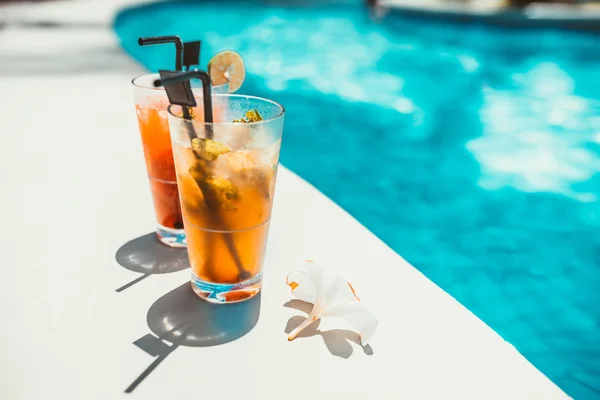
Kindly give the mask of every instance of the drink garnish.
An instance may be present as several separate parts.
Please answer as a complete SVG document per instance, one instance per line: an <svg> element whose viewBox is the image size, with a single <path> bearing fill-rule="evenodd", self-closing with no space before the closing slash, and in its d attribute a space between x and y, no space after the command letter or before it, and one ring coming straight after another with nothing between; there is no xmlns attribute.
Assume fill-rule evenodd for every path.
<svg viewBox="0 0 600 400"><path fill-rule="evenodd" d="M242 57L234 51L226 50L215 55L209 62L207 68L211 81L214 86L229 84L229 92L234 92L241 87L245 78L245 67Z"/></svg>
<svg viewBox="0 0 600 400"><path fill-rule="evenodd" d="M191 120L200 120L196 117L195 113L194 108L190 107L187 108ZM183 110L181 111L176 113L177 116L181 118L184 118L184 114Z"/></svg>
<svg viewBox="0 0 600 400"><path fill-rule="evenodd" d="M213 192L217 196L219 205L226 210L233 211L238 208L237 207L234 202L239 199L239 193L237 187L229 180L225 178L221 177L214 177L206 179L206 184L210 186Z"/></svg>
<svg viewBox="0 0 600 400"><path fill-rule="evenodd" d="M188 171L191 177L198 183L202 182L207 176L208 174L208 167L206 161L202 160L197 160L193 164L189 169Z"/></svg>
<svg viewBox="0 0 600 400"><path fill-rule="evenodd" d="M377 328L378 320L361 302L357 296L354 288L350 283L331 271L324 268L307 259L304 263L304 271L293 271L286 277L286 284L290 286L293 298L314 304L308 317L299 326L289 333L288 340L293 340L304 329L322 317L338 317L347 321L359 335L363 346L367 345L368 341L372 336Z"/></svg>
<svg viewBox="0 0 600 400"><path fill-rule="evenodd" d="M246 112L244 117L237 119L235 119L231 122L238 123L246 123L262 121L264 119L256 109L253 109Z"/></svg>
<svg viewBox="0 0 600 400"><path fill-rule="evenodd" d="M191 142L192 148L195 153L203 159L207 161L213 161L217 159L220 155L228 153L231 151L227 146L223 144L210 139L194 137Z"/></svg>

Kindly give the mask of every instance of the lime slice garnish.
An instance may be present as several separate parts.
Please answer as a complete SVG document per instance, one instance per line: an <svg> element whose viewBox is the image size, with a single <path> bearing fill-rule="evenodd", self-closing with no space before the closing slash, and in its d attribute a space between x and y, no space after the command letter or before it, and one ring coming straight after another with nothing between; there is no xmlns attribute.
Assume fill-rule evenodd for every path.
<svg viewBox="0 0 600 400"><path fill-rule="evenodd" d="M236 52L227 50L217 54L208 62L208 71L212 84L215 86L221 85L229 83L229 92L234 92L241 87L245 78L245 67L242 57Z"/></svg>

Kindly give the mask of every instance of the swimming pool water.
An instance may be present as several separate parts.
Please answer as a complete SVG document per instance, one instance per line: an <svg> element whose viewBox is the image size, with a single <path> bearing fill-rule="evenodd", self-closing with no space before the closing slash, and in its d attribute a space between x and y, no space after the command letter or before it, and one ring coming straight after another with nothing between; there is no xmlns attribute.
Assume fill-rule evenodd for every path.
<svg viewBox="0 0 600 400"><path fill-rule="evenodd" d="M185 40L203 39L203 66L215 52L230 48L243 54L249 75L240 92L272 98L287 107L281 162L334 200L423 273L475 313L571 396L577 399L600 398L600 125L600 39L595 35L555 30L495 28L405 17L393 12L379 22L372 21L359 4L300 7L237 2L167 2L125 10L116 17L115 28L126 50L151 70L174 67L172 49L160 46L140 48L135 44L138 36L178 34Z"/></svg>

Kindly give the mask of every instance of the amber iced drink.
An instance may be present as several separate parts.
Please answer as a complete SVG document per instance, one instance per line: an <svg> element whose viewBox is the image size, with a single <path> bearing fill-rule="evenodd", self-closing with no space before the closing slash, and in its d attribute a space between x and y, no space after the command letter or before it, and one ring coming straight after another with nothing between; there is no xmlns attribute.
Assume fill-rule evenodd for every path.
<svg viewBox="0 0 600 400"><path fill-rule="evenodd" d="M159 78L159 74L147 74L136 78L132 82L134 90L134 97L136 110L153 201L157 225L157 237L163 243L172 247L185 247L185 237L178 193L167 115L167 109L169 102L164 88L155 88L153 82ZM225 89L218 87L212 89L218 92Z"/></svg>
<svg viewBox="0 0 600 400"><path fill-rule="evenodd" d="M169 106L169 121L181 207L192 273L192 286L200 297L215 303L226 303L244 300L256 295L261 289L263 260L269 226L284 118L284 108L272 101L255 97L217 94L212 96L214 123L204 123L202 105L191 110L193 120L183 119L181 107L176 105Z"/></svg>

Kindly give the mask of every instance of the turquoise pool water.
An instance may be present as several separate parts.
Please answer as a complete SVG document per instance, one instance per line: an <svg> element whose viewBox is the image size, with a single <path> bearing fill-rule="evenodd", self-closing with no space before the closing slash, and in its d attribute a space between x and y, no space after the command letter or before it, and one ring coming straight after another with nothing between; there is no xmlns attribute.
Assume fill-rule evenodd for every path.
<svg viewBox="0 0 600 400"><path fill-rule="evenodd" d="M370 20L360 4L302 7L268 6L243 1L165 3L126 10L117 16L114 26L126 51L150 69L173 68L172 48L136 46L137 36L179 34L184 40L203 39L203 66L214 52L231 48L244 55L249 75L241 91L278 100L287 107L282 162L334 200L421 271L480 317L558 385L576 399L600 398L600 78L600 39L593 35L555 30L493 28L405 17L392 13L378 23Z"/></svg>

